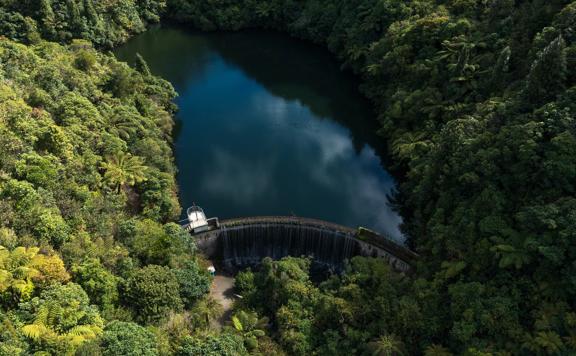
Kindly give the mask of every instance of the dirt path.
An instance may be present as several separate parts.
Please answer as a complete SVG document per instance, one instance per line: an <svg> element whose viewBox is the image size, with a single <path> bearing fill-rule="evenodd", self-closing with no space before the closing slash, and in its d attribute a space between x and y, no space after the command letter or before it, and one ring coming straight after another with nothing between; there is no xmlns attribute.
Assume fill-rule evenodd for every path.
<svg viewBox="0 0 576 356"><path fill-rule="evenodd" d="M234 278L228 275L217 273L214 279L210 288L210 295L217 301L222 305L224 313L222 317L215 322L219 325L212 325L216 327L220 328L229 320L232 312L232 307L235 299L233 291L234 285Z"/></svg>

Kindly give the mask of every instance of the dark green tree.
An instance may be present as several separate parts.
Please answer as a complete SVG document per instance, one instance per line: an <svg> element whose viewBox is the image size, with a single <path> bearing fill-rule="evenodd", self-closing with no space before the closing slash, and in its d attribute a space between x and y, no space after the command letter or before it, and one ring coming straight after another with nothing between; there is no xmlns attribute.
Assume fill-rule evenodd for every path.
<svg viewBox="0 0 576 356"><path fill-rule="evenodd" d="M135 65L135 69L142 74L146 76L150 76L151 74L149 67L144 58L138 53L136 55Z"/></svg>
<svg viewBox="0 0 576 356"><path fill-rule="evenodd" d="M41 20L40 22L41 26L41 30L44 36L48 39L56 39L56 22L54 12L53 12L51 0L40 0L39 7L39 13Z"/></svg>
<svg viewBox="0 0 576 356"><path fill-rule="evenodd" d="M91 302L99 306L105 310L112 307L117 304L118 298L118 293L117 286L118 278L116 277L102 266L99 259L90 258L85 260L80 264L72 267L73 280L82 286L90 298Z"/></svg>
<svg viewBox="0 0 576 356"><path fill-rule="evenodd" d="M240 336L228 334L222 334L218 336L210 336L201 339L199 338L189 337L185 338L179 348L176 350L175 355L180 356L194 356L198 355L213 356L241 356L249 354L245 347L242 339Z"/></svg>
<svg viewBox="0 0 576 356"><path fill-rule="evenodd" d="M206 271L200 269L198 265L195 261L191 260L185 262L181 268L173 270L178 280L180 288L180 295L185 307L190 309L194 304L194 303L207 293L210 289L211 279L209 275Z"/></svg>
<svg viewBox="0 0 576 356"><path fill-rule="evenodd" d="M72 36L74 37L79 36L83 29L83 23L79 8L76 0L66 0L66 4L68 13L67 20L71 27Z"/></svg>
<svg viewBox="0 0 576 356"><path fill-rule="evenodd" d="M136 270L131 277L127 280L123 289L123 299L125 304L132 309L137 320L144 322L156 322L168 316L169 311L181 311L183 306L180 294L178 280L174 274L169 268L155 265L150 265L143 268Z"/></svg>
<svg viewBox="0 0 576 356"><path fill-rule="evenodd" d="M114 321L105 326L102 336L98 341L103 355L120 356L154 356L159 355L156 344L156 338L154 334L141 326L131 322Z"/></svg>
<svg viewBox="0 0 576 356"><path fill-rule="evenodd" d="M565 51L566 45L562 35L555 39L542 51L537 56L531 67L526 83L525 94L528 102L533 105L538 105L554 99L558 93L562 92L565 87L566 69L566 55Z"/></svg>

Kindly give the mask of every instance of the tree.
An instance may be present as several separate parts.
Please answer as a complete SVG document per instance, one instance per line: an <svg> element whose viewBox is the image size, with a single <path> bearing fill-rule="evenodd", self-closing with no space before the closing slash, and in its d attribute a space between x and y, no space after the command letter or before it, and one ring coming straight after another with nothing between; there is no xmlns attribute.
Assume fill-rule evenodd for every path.
<svg viewBox="0 0 576 356"><path fill-rule="evenodd" d="M372 355L377 356L385 356L404 355L403 347L403 343L394 335L382 335L377 339L367 344L372 351Z"/></svg>
<svg viewBox="0 0 576 356"><path fill-rule="evenodd" d="M87 18L90 25L98 29L100 28L101 24L99 15L96 10L93 3L93 0L83 0L84 10L85 13Z"/></svg>
<svg viewBox="0 0 576 356"><path fill-rule="evenodd" d="M554 98L557 94L563 90L565 86L566 68L566 55L565 51L566 45L562 36L558 36L542 51L538 54L531 67L527 80L526 87L524 93L528 102L533 104L533 106L544 103Z"/></svg>
<svg viewBox="0 0 576 356"><path fill-rule="evenodd" d="M138 53L136 55L135 68L136 70L145 76L150 76L151 74L149 67L144 58Z"/></svg>
<svg viewBox="0 0 576 356"><path fill-rule="evenodd" d="M169 311L180 311L183 307L177 278L169 268L155 265L150 265L143 268L136 270L133 274L126 282L123 292L123 297L125 304L133 310L137 320L144 322L156 322L168 316Z"/></svg>
<svg viewBox="0 0 576 356"><path fill-rule="evenodd" d="M70 278L65 268L62 260L57 255L49 255L39 254L39 249L34 247L32 248L18 247L10 251L0 245L0 296L3 303L10 305L28 301L33 295L34 290L38 288L43 289L55 284L67 282Z"/></svg>
<svg viewBox="0 0 576 356"><path fill-rule="evenodd" d="M194 322L197 328L201 328L206 330L210 328L212 322L216 320L221 317L223 313L223 309L219 302L210 296L206 296L195 304L191 311L194 316Z"/></svg>
<svg viewBox="0 0 576 356"><path fill-rule="evenodd" d="M104 310L113 307L118 301L117 278L103 267L99 259L94 258L90 258L85 260L80 264L72 267L72 273L74 277L74 281L82 286L90 298L91 302L99 306Z"/></svg>
<svg viewBox="0 0 576 356"><path fill-rule="evenodd" d="M79 49L76 54L75 64L78 69L88 72L94 67L97 62L97 59L94 50L86 49Z"/></svg>
<svg viewBox="0 0 576 356"><path fill-rule="evenodd" d="M429 346L425 349L424 355L427 356L452 356L452 352L451 354L444 346L434 344Z"/></svg>
<svg viewBox="0 0 576 356"><path fill-rule="evenodd" d="M174 270L174 272L178 280L180 288L180 295L185 307L188 308L192 308L195 303L203 296L209 292L211 281L209 274L205 271L199 268L197 262L193 260L190 260L185 262L181 268Z"/></svg>
<svg viewBox="0 0 576 356"><path fill-rule="evenodd" d="M41 28L44 35L49 39L53 39L56 37L55 20L55 16L52 7L51 0L40 0L39 8L40 8Z"/></svg>
<svg viewBox="0 0 576 356"><path fill-rule="evenodd" d="M172 262L177 264L177 260L188 260L192 257L195 250L195 245L186 232L179 225L172 223L162 225L150 219L138 220L134 219L125 221L119 225L117 236L118 240L128 247L134 256L139 258L145 264L153 264L164 265Z"/></svg>
<svg viewBox="0 0 576 356"><path fill-rule="evenodd" d="M400 160L412 160L422 155L422 153L426 151L430 145L430 141L425 140L425 133L406 133L399 137L392 145L394 154L397 155Z"/></svg>
<svg viewBox="0 0 576 356"><path fill-rule="evenodd" d="M264 330L268 325L268 318L259 318L257 314L258 313L241 310L232 316L232 324L234 331L238 333L243 337L245 345L248 350L254 350L258 348L258 339L266 335Z"/></svg>
<svg viewBox="0 0 576 356"><path fill-rule="evenodd" d="M151 22L157 22L160 20L160 16L168 4L166 0L138 0L138 9L140 13L142 18L146 21Z"/></svg>
<svg viewBox="0 0 576 356"><path fill-rule="evenodd" d="M492 88L491 89L496 91L503 89L504 85L506 84L505 79L508 75L510 65L511 49L509 46L506 46L500 53L496 62L492 70L492 74L491 83Z"/></svg>
<svg viewBox="0 0 576 356"><path fill-rule="evenodd" d="M100 347L103 355L120 356L152 356L159 355L156 344L156 338L154 334L146 329L136 324L131 322L113 321L106 326L99 342Z"/></svg>
<svg viewBox="0 0 576 356"><path fill-rule="evenodd" d="M100 316L96 307L89 305L89 299L80 286L73 283L65 285L54 286L42 292L40 297L33 299L29 302L21 304L21 308L32 315L32 320L22 327L22 332L37 348L42 349L46 347L57 354L71 354L83 343L88 340L94 339L102 333L103 320Z"/></svg>
<svg viewBox="0 0 576 356"><path fill-rule="evenodd" d="M115 155L107 157L106 162L102 162L101 166L105 171L104 180L110 184L116 187L117 193L120 193L122 188L126 189L127 186L132 186L147 179L145 174L148 168L141 157L133 156L129 153L120 152Z"/></svg>
<svg viewBox="0 0 576 356"><path fill-rule="evenodd" d="M82 32L83 23L78 6L75 0L66 0L66 4L68 12L68 21L71 26L71 28L73 35L78 34Z"/></svg>
<svg viewBox="0 0 576 356"><path fill-rule="evenodd" d="M245 348L241 337L229 334L222 334L218 336L210 336L203 338L185 337L180 347L176 350L175 355L178 356L194 356L198 355L209 356L243 356L249 354Z"/></svg>
<svg viewBox="0 0 576 356"><path fill-rule="evenodd" d="M109 131L115 135L118 136L124 140L128 141L135 136L139 132L143 131L142 125L132 117L127 115L117 114L110 120L110 126Z"/></svg>

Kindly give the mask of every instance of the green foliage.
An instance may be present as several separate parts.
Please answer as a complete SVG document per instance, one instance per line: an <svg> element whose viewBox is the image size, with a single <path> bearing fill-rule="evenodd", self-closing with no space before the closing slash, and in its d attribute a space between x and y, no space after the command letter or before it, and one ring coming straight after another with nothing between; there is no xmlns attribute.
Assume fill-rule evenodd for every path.
<svg viewBox="0 0 576 356"><path fill-rule="evenodd" d="M91 258L85 260L80 264L72 267L73 279L75 282L82 286L90 298L91 302L104 310L112 307L117 304L118 298L117 282L118 278L116 277L102 266L99 259Z"/></svg>
<svg viewBox="0 0 576 356"><path fill-rule="evenodd" d="M258 339L266 335L264 329L268 327L268 317L260 318L258 317L257 313L245 311L242 310L233 315L231 319L233 331L237 333L243 337L246 348L250 351L256 350L259 346Z"/></svg>
<svg viewBox="0 0 576 356"><path fill-rule="evenodd" d="M169 311L177 311L181 310L183 306L180 294L178 280L172 271L166 267L154 265L150 265L143 268L136 270L131 277L127 280L123 290L122 297L127 306L133 309L136 319L143 322L155 322L167 317Z"/></svg>
<svg viewBox="0 0 576 356"><path fill-rule="evenodd" d="M146 219L142 220L128 220L120 224L117 235L117 239L128 247L131 252L142 261L143 264L155 264L164 265L170 262L177 263L182 259L189 259L195 251L195 246L187 233L179 226L173 223L162 225L152 220Z"/></svg>
<svg viewBox="0 0 576 356"><path fill-rule="evenodd" d="M122 188L126 189L128 187L144 181L146 180L145 171L146 173L147 168L144 164L144 160L140 157L134 156L120 152L112 156L107 157L105 162L102 163L101 167L105 170L104 181L115 187L118 193L120 193Z"/></svg>
<svg viewBox="0 0 576 356"><path fill-rule="evenodd" d="M171 134L174 91L170 84L149 74L143 75L105 54L96 51L87 40L70 40L75 36L91 40L101 47L124 41L130 34L144 29L133 1L94 2L89 0L0 1L0 33L30 45L19 44L0 36L0 185L0 245L6 246L0 252L0 354L75 354L94 354L101 351L98 340L104 323L94 303L110 318L131 319L130 313L119 305L118 283L136 269L140 259L177 266L186 260L194 259L194 246L176 224L162 224L175 218L180 210L176 195L175 172L169 140ZM129 221L141 221L149 219L138 232L147 232L149 246L116 240L119 227ZM177 279L170 273L170 279L158 281L158 290L170 285L176 299L167 301L177 310L181 306ZM162 9L162 2L148 1L148 20L153 21L153 11ZM38 31L45 37L71 43L68 47L38 40ZM166 316L164 310L156 310L158 316ZM70 273L77 284L69 283Z"/></svg>
<svg viewBox="0 0 576 356"><path fill-rule="evenodd" d="M229 334L222 334L218 336L210 336L201 339L199 338L188 337L184 339L181 345L176 352L175 355L180 356L193 356L197 355L216 356L240 356L249 354L245 348L241 337Z"/></svg>
<svg viewBox="0 0 576 356"><path fill-rule="evenodd" d="M248 269L238 272L236 276L234 281L235 287L243 297L248 298L254 293L257 292L255 282L255 275L249 267Z"/></svg>
<svg viewBox="0 0 576 356"><path fill-rule="evenodd" d="M179 284L180 296L186 308L192 308L196 301L209 292L211 282L211 278L207 271L200 269L196 261L191 260L184 262L181 268L174 270L174 274L175 274Z"/></svg>
<svg viewBox="0 0 576 356"><path fill-rule="evenodd" d="M211 327L211 324L221 318L223 313L223 309L220 303L210 296L206 296L197 302L191 310L191 312L194 316L193 320L194 324L194 329L207 330Z"/></svg>
<svg viewBox="0 0 576 356"><path fill-rule="evenodd" d="M148 76L152 75L151 74L150 70L146 62L143 57L139 54L136 55L135 69L142 74Z"/></svg>
<svg viewBox="0 0 576 356"><path fill-rule="evenodd" d="M280 265L265 265L252 282L249 274L242 274L238 284L248 304L277 319L280 341L291 354L309 354L312 348L330 354L368 352L361 347L383 335L394 335L404 343L405 353L501 354L574 354L573 329L564 325L561 305L573 312L576 293L573 261L576 256L574 213L576 133L573 119L576 52L574 30L576 7L572 1L452 1L341 0L206 2L191 0L172 0L168 8L169 17L208 30L253 27L274 28L327 46L343 63L364 78L362 90L373 102L398 170L405 178L400 184L398 197L404 220L403 230L421 257L412 280L396 281L386 272L386 283L356 261L358 282L342 277L350 289L345 293L318 297L310 292L310 286L292 270ZM310 324L322 331L321 341L311 340ZM546 319L558 321L541 326L540 310L548 310ZM383 317L375 322L356 305ZM278 268L290 282L279 283ZM315 306L318 298L325 300L323 307ZM387 298L396 294L397 303ZM321 321L310 315L314 311Z"/></svg>
<svg viewBox="0 0 576 356"><path fill-rule="evenodd" d="M39 36L38 31L45 39L62 42L68 42L75 38L85 38L100 46L108 47L126 41L131 35L144 31L147 24L157 23L166 5L166 0L117 0L105 1L83 0L42 0L35 2L24 2L7 0L1 3L0 15L1 21L0 34L9 38L25 42L34 42Z"/></svg>
<svg viewBox="0 0 576 356"><path fill-rule="evenodd" d="M397 339L394 335L382 335L377 339L369 343L369 347L372 351L372 355L377 356L385 356L404 355L402 342Z"/></svg>
<svg viewBox="0 0 576 356"><path fill-rule="evenodd" d="M566 70L566 55L565 50L566 44L561 35L540 52L532 65L527 80L525 94L530 105L536 105L545 103L555 98L557 94L562 92L565 88Z"/></svg>
<svg viewBox="0 0 576 356"><path fill-rule="evenodd" d="M170 145L174 90L165 82L152 76L142 60L136 71L77 41L67 48L41 41L39 37L71 44L73 38L90 39L98 48L120 43L157 20L166 6L169 18L209 30L251 27L273 28L326 46L348 67L363 77L362 90L375 106L382 129L403 180L397 197L404 217L403 230L421 257L411 278L402 278L371 259L354 259L346 273L317 287L310 282L306 260L264 261L261 272L240 274L237 284L245 298L243 304L272 319L282 346L291 354L371 354L370 342L379 341L381 351L411 354L572 354L576 348L574 315L575 283L576 135L573 114L576 110L576 68L575 3L570 1L372 0L243 0L239 1L157 0L56 0L0 1L0 34L29 46L0 40L0 229L0 238L5 245L42 245L64 251L72 264L79 265L87 258L103 257L102 267L112 273L134 274L127 284L130 306L154 320L171 309L156 298L166 292L178 310L181 296L190 306L204 283L186 285L167 269L151 271L149 279L131 265L139 262L169 264L185 276L185 261L193 254L172 225L162 225L179 215ZM64 328L50 333L52 322L36 323L29 304L39 288L26 294L23 311L2 319L0 350L12 354L45 350L62 355L76 348L75 340L91 339L93 330ZM242 338L225 334L219 337L189 338L178 349L181 354L246 354ZM194 304L196 329L205 329L217 314L217 304L205 297ZM136 291L151 301L143 308L137 307ZM14 271L4 269L3 280L14 280ZM104 289L92 289L84 282L92 298ZM23 336L20 325L31 325L28 336ZM23 296L9 292L13 304ZM154 287L148 297L144 289L147 284ZM173 288L159 290L166 282ZM174 252L184 245L185 253ZM144 234L139 243L136 232Z"/></svg>
<svg viewBox="0 0 576 356"><path fill-rule="evenodd" d="M21 304L20 308L30 315L30 319L21 329L24 336L30 340L33 348L58 354L73 354L76 348L86 341L93 339L102 333L103 321L95 307L90 305L88 297L81 287L72 283L62 286L58 285L47 289L38 297L26 303Z"/></svg>
<svg viewBox="0 0 576 356"><path fill-rule="evenodd" d="M142 327L134 323L128 322L114 321L105 326L102 336L99 340L100 349L103 355L120 356L136 355L149 356L159 355L156 344L156 339L154 334Z"/></svg>
<svg viewBox="0 0 576 356"><path fill-rule="evenodd" d="M65 268L62 260L57 255L49 255L39 254L39 248L32 248L18 247L10 251L0 245L0 300L5 307L13 306L19 303L29 301L33 295L35 289L42 289L55 284L67 282L70 278Z"/></svg>

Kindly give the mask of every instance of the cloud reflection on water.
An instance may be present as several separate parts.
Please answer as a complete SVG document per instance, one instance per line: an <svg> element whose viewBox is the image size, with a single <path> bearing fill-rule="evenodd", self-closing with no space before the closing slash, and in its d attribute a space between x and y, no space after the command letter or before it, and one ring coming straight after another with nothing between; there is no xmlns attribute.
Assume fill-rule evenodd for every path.
<svg viewBox="0 0 576 356"><path fill-rule="evenodd" d="M348 217L346 223L353 227L358 221L358 217L362 216L363 220L370 220L372 229L387 233L398 240L402 240L399 225L402 219L388 207L388 195L394 187L393 179L386 174L383 178L381 171L375 171L369 167L380 166L380 160L372 147L364 146L359 155L355 150L348 129L332 121L314 118L302 104L296 100L290 101L261 92L257 92L251 99L255 111L259 111L263 114L258 116L269 122L263 122L262 125L269 125L271 120L280 130L291 129L293 135L292 139L299 144L292 144L303 165L308 165L310 178L318 184L334 191L334 194L345 195L345 200L349 205L349 209L352 213ZM273 167L267 167L269 172ZM310 154L314 155L312 160ZM346 169L342 170L343 165Z"/></svg>
<svg viewBox="0 0 576 356"><path fill-rule="evenodd" d="M387 205L387 195L395 184L381 163L379 153L385 146L375 134L376 128L369 104L356 92L357 82L340 70L340 65L327 53L314 46L278 34L254 33L217 34L193 33L176 29L160 29L146 32L117 52L126 60L132 61L136 53L143 54L153 72L170 80L179 91L178 132L175 143L181 204L186 207L196 201L209 213L223 218L252 215L295 213L299 215L327 220L350 226L362 225L400 237L397 226L400 219Z"/></svg>
<svg viewBox="0 0 576 356"><path fill-rule="evenodd" d="M212 157L208 158L213 162L203 174L200 185L202 189L215 195L224 196L238 204L248 205L264 196L268 196L273 195L274 189L272 182L272 173L274 169L274 162L249 162L242 158L217 148L212 149Z"/></svg>

